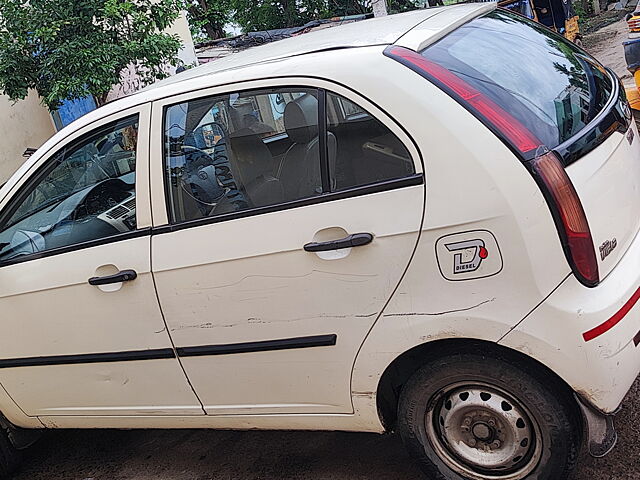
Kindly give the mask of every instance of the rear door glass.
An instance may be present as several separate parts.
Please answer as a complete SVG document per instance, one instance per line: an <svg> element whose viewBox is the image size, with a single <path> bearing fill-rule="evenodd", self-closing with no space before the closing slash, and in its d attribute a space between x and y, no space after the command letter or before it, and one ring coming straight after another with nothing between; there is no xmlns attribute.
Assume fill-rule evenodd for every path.
<svg viewBox="0 0 640 480"><path fill-rule="evenodd" d="M519 15L499 9L464 25L421 52L423 56L446 68L508 111L534 134L547 147L554 148L579 132L605 107L613 91L612 79L600 64L572 43L544 27Z"/></svg>
<svg viewBox="0 0 640 480"><path fill-rule="evenodd" d="M360 106L339 95L327 91L327 141L329 168L331 175L331 185L334 190L342 190L412 176L415 172L413 159L404 145L389 128Z"/></svg>

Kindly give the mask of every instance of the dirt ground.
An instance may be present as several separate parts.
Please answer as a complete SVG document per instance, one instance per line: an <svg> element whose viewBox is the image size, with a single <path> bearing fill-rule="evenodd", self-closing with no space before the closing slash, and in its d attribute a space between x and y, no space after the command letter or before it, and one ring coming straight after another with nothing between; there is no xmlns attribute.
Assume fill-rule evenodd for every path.
<svg viewBox="0 0 640 480"><path fill-rule="evenodd" d="M625 84L633 84L633 77L626 68L622 43L627 40L628 30L626 20L622 19L597 31L586 35L583 41L583 46L587 51L593 55L604 65L610 68L622 79Z"/></svg>
<svg viewBox="0 0 640 480"><path fill-rule="evenodd" d="M165 431L78 431L50 432L26 454L25 465L15 480L366 480L416 480L424 478L408 457L397 436L324 432L225 432L189 430ZM619 436L618 446L609 456L598 460L583 455L574 480L640 480L640 378L634 386L616 419ZM585 48L627 81L631 78L626 71L621 43L626 37L626 23L619 21L587 36L584 41Z"/></svg>

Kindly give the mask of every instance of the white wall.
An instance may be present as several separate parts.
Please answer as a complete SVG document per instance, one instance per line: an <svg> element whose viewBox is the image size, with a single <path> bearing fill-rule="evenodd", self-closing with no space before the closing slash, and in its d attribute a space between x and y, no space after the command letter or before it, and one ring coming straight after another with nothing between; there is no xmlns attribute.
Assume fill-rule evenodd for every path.
<svg viewBox="0 0 640 480"><path fill-rule="evenodd" d="M198 65L194 44L187 18L186 17L186 12L183 11L180 16L166 32L172 34L177 34L182 42L184 46L178 54L178 57L183 61L185 65Z"/></svg>
<svg viewBox="0 0 640 480"><path fill-rule="evenodd" d="M47 109L43 107L38 96L35 92L31 92L27 98L14 104L6 96L0 96L0 184L5 182L25 160L22 155L26 148L38 148L51 136L55 133L53 121Z"/></svg>

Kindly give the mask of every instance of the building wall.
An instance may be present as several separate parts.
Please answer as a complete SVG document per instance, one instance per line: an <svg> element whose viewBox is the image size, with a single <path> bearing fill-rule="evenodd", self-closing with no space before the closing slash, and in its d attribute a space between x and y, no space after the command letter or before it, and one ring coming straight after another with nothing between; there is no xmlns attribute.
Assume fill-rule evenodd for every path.
<svg viewBox="0 0 640 480"><path fill-rule="evenodd" d="M38 148L50 137L55 133L53 121L47 109L41 105L38 95L31 91L27 98L14 104L6 96L0 96L0 137L2 144L0 152L0 185L6 181L25 160L22 155L26 148Z"/></svg>
<svg viewBox="0 0 640 480"><path fill-rule="evenodd" d="M179 17L169 29L167 29L167 33L179 35L178 36L184 45L178 55L185 65L189 65L198 66L198 61L196 54L192 36L186 15L186 12L183 11Z"/></svg>

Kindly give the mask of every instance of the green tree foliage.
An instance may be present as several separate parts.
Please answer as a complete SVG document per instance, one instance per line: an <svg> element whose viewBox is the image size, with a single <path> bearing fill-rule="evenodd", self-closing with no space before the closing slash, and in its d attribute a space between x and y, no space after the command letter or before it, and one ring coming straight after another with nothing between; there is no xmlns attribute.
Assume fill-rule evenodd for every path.
<svg viewBox="0 0 640 480"><path fill-rule="evenodd" d="M230 0L230 5L233 12L233 19L246 31L263 30L299 26L312 20L340 16L363 14L372 12L371 0ZM402 12L418 8L418 0L387 0L389 12L394 13Z"/></svg>
<svg viewBox="0 0 640 480"><path fill-rule="evenodd" d="M232 0L234 11L234 20L246 31L262 30L300 26L311 20L321 18L328 14L327 2L323 0Z"/></svg>
<svg viewBox="0 0 640 480"><path fill-rule="evenodd" d="M363 14L372 13L372 4L371 0L328 0L329 9L333 16L342 16ZM398 13L413 10L418 8L419 4L425 1L419 2L416 0L387 0L387 6L389 13Z"/></svg>
<svg viewBox="0 0 640 480"><path fill-rule="evenodd" d="M14 101L25 98L29 89L36 89L49 109L54 110L66 99L78 99L92 94L102 104L111 88L120 82L120 74L128 65L133 65L143 84L150 83L167 75L165 66L177 64L177 53L182 45L177 37L162 32L177 18L182 5L179 0L0 0L0 90Z"/></svg>
<svg viewBox="0 0 640 480"><path fill-rule="evenodd" d="M187 5L188 17L189 22L193 36L196 41L207 39L217 39L226 37L225 26L231 21L232 15L232 0L190 0Z"/></svg>

